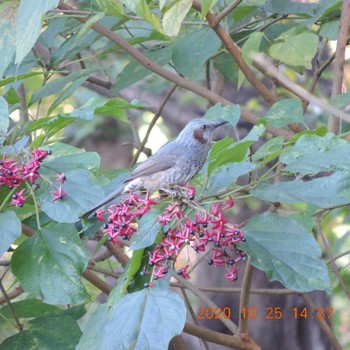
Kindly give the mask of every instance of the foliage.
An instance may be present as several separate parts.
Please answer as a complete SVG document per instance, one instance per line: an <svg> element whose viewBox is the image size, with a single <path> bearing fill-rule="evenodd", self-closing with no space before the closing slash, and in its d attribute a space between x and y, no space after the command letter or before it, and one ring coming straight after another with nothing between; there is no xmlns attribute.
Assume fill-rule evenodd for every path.
<svg viewBox="0 0 350 350"><path fill-rule="evenodd" d="M349 280L348 269L339 274L334 257L350 248L346 236L340 237L345 246L336 245L330 226L338 221L348 225L346 208L350 201L350 167L347 134L339 134L339 128L325 126L327 116L315 108L307 109L310 101L305 89L294 89L272 76L270 58L283 75L307 87L311 93L325 100L341 116L349 104L349 94L323 92L314 86L333 60L324 60L322 45L327 49L328 41L337 39L342 1L332 0L305 2L248 0L232 2L230 11L225 11L224 1L210 0L196 1L98 0L77 2L73 9L63 1L6 0L0 3L0 30L4 34L0 43L0 155L0 248L12 270L1 278L6 305L0 311L0 323L5 329L0 349L49 348L54 343L61 349L127 348L132 349L165 349L172 338L182 332L186 319L186 304L170 287L170 275L158 282L159 268L147 270L147 289L143 274L151 256L160 246L164 232L179 224L183 230L199 209L209 211L233 197L236 202L248 205L252 199L259 206L268 203L271 208L250 217L244 224L234 223L243 233L238 247L234 246L240 258L248 254L250 264L265 272L269 279L281 282L284 287L299 292L322 290L332 294L337 293L327 270L338 271L337 279ZM133 236L122 236L133 252L127 263L120 261L124 268L113 290L101 277L89 278L86 272L93 273L94 258L87 250L88 240L99 239L94 256L106 245L120 258L111 242L100 236L107 231L122 252L118 239L94 219L80 221L80 216L97 203L123 180L123 176L101 171L99 155L68 144L64 132L69 126L81 131L94 128L99 119L103 125L108 116L126 124L130 112L141 114L152 107L146 101L126 98L122 93L128 88L140 87L151 93L164 90L167 81L183 88L179 93L184 102L193 93L200 97L191 100L201 109L209 101L212 105L203 116L210 121L227 120L237 139L226 137L215 143L203 168L190 184L196 188L195 202L183 200L181 210L188 221L184 224L169 220L161 225L158 219L175 200L166 198L132 222ZM214 83L214 74L238 86L237 97L249 88L260 95L240 107L210 88ZM108 303L97 306L93 313L84 314L96 300L97 292L81 276L105 292L111 292ZM19 284L24 291L20 299L8 302L13 288ZM328 267L322 256L323 251L333 251L333 265ZM256 52L268 57L266 67L256 59ZM218 264L228 268L231 260L220 257ZM244 121L252 125L243 136L236 131L244 129ZM199 243L197 235L180 247ZM242 349L244 344L235 338L233 345ZM96 262L101 271L104 262ZM329 248L325 236L333 243ZM209 221L214 227L215 215ZM342 290L349 292L349 285Z"/></svg>

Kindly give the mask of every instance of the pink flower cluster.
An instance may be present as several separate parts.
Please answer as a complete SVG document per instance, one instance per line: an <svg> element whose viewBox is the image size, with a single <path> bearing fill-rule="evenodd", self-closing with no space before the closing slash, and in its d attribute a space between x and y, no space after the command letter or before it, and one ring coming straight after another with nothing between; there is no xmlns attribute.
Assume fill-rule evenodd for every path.
<svg viewBox="0 0 350 350"><path fill-rule="evenodd" d="M230 281L237 281L239 262L246 259L246 254L235 246L240 242L245 242L243 233L236 225L230 224L224 214L225 210L235 205L231 196L226 202L212 205L209 211L199 208L191 220L183 210L181 201L171 202L158 218L159 223L163 225L164 236L150 255L148 266L153 269L153 281L167 276L169 269L175 262L181 250L186 246L198 253L206 251L210 249L212 253L208 261L208 265L226 266L228 271L225 276ZM140 195L131 192L129 197L117 204L113 204L107 209L97 211L96 216L100 221L105 221L103 228L105 233L109 235L110 240L115 243L120 242L120 239L129 240L138 229L137 221L155 205L158 204L157 198L151 200L149 191L144 198ZM176 272L184 278L188 280L190 264L187 264ZM194 200L195 191L194 187L189 187L188 193L188 199ZM148 267L143 272L149 274ZM152 282L146 286L151 286Z"/></svg>
<svg viewBox="0 0 350 350"><path fill-rule="evenodd" d="M28 158L29 158L26 162L22 162L13 158L8 158L6 154L3 155L2 160L0 160L0 186L7 186L11 189L19 186L26 181L28 181L33 184L40 176L39 172L40 164L47 156L51 154L51 151L47 150L40 150L36 148L28 154ZM11 204L18 207L22 207L27 198L25 195L25 189L13 194Z"/></svg>

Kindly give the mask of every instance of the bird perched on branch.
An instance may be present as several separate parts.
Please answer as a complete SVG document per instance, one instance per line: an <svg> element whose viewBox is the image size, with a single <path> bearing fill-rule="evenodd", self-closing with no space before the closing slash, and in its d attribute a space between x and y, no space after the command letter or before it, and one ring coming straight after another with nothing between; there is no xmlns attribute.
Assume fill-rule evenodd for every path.
<svg viewBox="0 0 350 350"><path fill-rule="evenodd" d="M204 119L197 118L189 122L181 132L176 139L164 145L153 155L146 160L140 163L130 174L124 182L124 184L104 199L93 208L81 216L84 218L90 215L97 209L109 202L123 193L136 190L162 190L166 192L171 192L171 186L184 186L200 171L204 164L211 146L213 130L228 122L210 122Z"/></svg>

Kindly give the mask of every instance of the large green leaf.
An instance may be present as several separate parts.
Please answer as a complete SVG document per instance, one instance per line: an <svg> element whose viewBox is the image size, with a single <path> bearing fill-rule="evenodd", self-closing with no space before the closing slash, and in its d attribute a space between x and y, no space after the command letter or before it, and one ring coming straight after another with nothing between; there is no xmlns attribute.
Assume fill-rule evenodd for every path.
<svg viewBox="0 0 350 350"><path fill-rule="evenodd" d="M287 0L267 0L264 6L265 11L273 13L282 14L297 14L302 13L306 14L313 15L317 9L321 6L319 1L312 3L301 3L301 1L297 2Z"/></svg>
<svg viewBox="0 0 350 350"><path fill-rule="evenodd" d="M295 203L304 202L312 204L319 208L329 208L350 203L350 174L335 173L333 175L308 181L297 180L293 181L276 183L272 185L269 185L265 183L259 185L256 189L251 191L251 195L270 202L278 202Z"/></svg>
<svg viewBox="0 0 350 350"><path fill-rule="evenodd" d="M239 162L220 166L215 169L211 175L209 183L208 189L205 193L208 195L215 195L221 190L227 189L230 185L236 181L238 177L244 175L253 170L256 166L252 163L246 162Z"/></svg>
<svg viewBox="0 0 350 350"><path fill-rule="evenodd" d="M16 22L18 1L4 1L0 3L0 32L2 33L0 43L0 54L1 58L0 63L0 77L2 77L6 69L12 60L14 55L16 51Z"/></svg>
<svg viewBox="0 0 350 350"><path fill-rule="evenodd" d="M191 8L192 4L192 0L177 0L170 8L170 9L166 11L163 17L162 23L165 33L169 36L174 36L178 35L182 22Z"/></svg>
<svg viewBox="0 0 350 350"><path fill-rule="evenodd" d="M304 123L303 112L301 101L298 99L285 99L279 101L272 105L272 106L268 111L264 119L268 124L274 127L282 127L287 125L291 123Z"/></svg>
<svg viewBox="0 0 350 350"><path fill-rule="evenodd" d="M282 42L278 42L272 45L269 50L271 57L285 64L296 67L305 67L307 70L312 68L311 62L317 51L318 47L318 36L313 33L307 32L296 34L294 28L293 28L288 36L285 32L282 37L283 38L276 38Z"/></svg>
<svg viewBox="0 0 350 350"><path fill-rule="evenodd" d="M21 223L19 219L16 214L12 211L8 211L4 212L0 212L0 257L4 253L15 240L17 238L21 235L22 232Z"/></svg>
<svg viewBox="0 0 350 350"><path fill-rule="evenodd" d="M33 318L41 315L47 312L61 310L56 306L44 303L38 299L25 299L20 301L12 302L11 304L18 318ZM11 310L9 306L8 304L1 308L0 313L3 317L8 318L12 318Z"/></svg>
<svg viewBox="0 0 350 350"><path fill-rule="evenodd" d="M172 56L173 63L177 71L190 79L194 79L203 68L208 59L215 55L221 46L221 42L215 33L211 28L206 27L194 31L183 37L174 44L174 48Z"/></svg>
<svg viewBox="0 0 350 350"><path fill-rule="evenodd" d="M251 257L251 263L256 267L264 271L270 280L279 280L285 287L293 290L305 292L315 290L323 290L330 291L330 284L327 267L325 262L321 257L321 252L314 238L296 221L290 218L284 217L274 213L264 213L266 214L252 217L244 228L246 243L240 245L240 248L245 250Z"/></svg>
<svg viewBox="0 0 350 350"><path fill-rule="evenodd" d="M250 146L256 142L265 130L264 126L260 124L259 126L254 126L248 135L243 139L235 143L234 144L232 139L226 138L214 144L209 157L210 162L208 168L208 174L211 174L215 168L222 165L230 163L239 162L243 161L246 157L248 153Z"/></svg>
<svg viewBox="0 0 350 350"><path fill-rule="evenodd" d="M14 253L11 262L12 271L16 277L20 280L22 286L26 291L40 294L45 302L52 304L77 304L85 302L89 297L81 281L81 274L86 269L89 259L89 255L83 247L75 228L74 225L66 225L56 224L48 229L44 228L19 246Z"/></svg>
<svg viewBox="0 0 350 350"><path fill-rule="evenodd" d="M6 339L0 346L0 350L32 350L55 349L74 350L82 334L77 322L71 317L62 313L61 316L51 312L38 317L30 321L29 322L31 326L29 330L25 330Z"/></svg>
<svg viewBox="0 0 350 350"><path fill-rule="evenodd" d="M28 53L30 52L40 34L41 30L41 24L42 16L49 10L58 6L59 0L38 0L34 1L30 0L21 0L18 10L17 21L16 55L16 64L20 64Z"/></svg>
<svg viewBox="0 0 350 350"><path fill-rule="evenodd" d="M159 223L158 218L159 214L163 213L164 206L158 205L153 208L142 217L138 222L138 230L133 236L130 245L130 249L136 250L150 246L154 243L157 235L161 228L161 224Z"/></svg>
<svg viewBox="0 0 350 350"><path fill-rule="evenodd" d="M225 121L229 122L232 126L236 126L240 118L240 116L241 110L239 105L229 106L223 106L219 103L218 103L213 106L207 110L207 111L203 117L209 121L217 122L218 121Z"/></svg>
<svg viewBox="0 0 350 350"><path fill-rule="evenodd" d="M37 196L41 209L52 219L58 222L67 223L73 223L79 220L80 215L91 208L104 197L104 192L101 186L97 185L88 171L81 169L75 169L64 172L67 180L62 186L63 191L68 195L53 202L54 195L50 192L57 192L59 185L57 182L53 187L52 183L52 178L54 178L56 173L44 168L44 165L41 169L41 173L44 177L40 182L40 187L37 191ZM51 180L47 181L49 177Z"/></svg>
<svg viewBox="0 0 350 350"><path fill-rule="evenodd" d="M173 291L152 288L129 294L123 298L109 311L107 304L101 305L91 317L76 350L95 349L132 349L155 350L163 350L168 348L169 341L176 335L180 334L183 328L186 317L186 311L184 303L180 297Z"/></svg>

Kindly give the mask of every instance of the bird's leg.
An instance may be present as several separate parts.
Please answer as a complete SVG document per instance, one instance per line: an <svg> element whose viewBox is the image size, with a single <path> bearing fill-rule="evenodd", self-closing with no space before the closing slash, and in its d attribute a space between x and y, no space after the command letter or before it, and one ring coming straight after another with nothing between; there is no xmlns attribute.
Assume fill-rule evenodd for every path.
<svg viewBox="0 0 350 350"><path fill-rule="evenodd" d="M161 191L171 196L172 197L177 198L181 198L182 196L181 197L181 192L178 191L174 188L176 187L172 187L172 188L161 189L160 191Z"/></svg>

